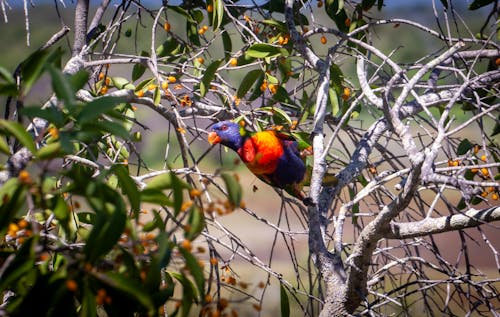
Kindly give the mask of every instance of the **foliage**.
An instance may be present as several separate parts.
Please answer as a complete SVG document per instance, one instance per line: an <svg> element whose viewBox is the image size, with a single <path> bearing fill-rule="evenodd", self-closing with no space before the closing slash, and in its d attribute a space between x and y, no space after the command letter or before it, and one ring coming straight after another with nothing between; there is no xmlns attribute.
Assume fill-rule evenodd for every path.
<svg viewBox="0 0 500 317"><path fill-rule="evenodd" d="M246 281L236 281L237 259L243 259L267 274L268 281L278 282L281 316L293 316L294 306L305 315L385 314L400 311L409 315L417 305L430 315L489 311L498 300L495 283L470 263L467 245L476 241L463 229L498 220L500 150L498 146L499 119L498 88L500 58L490 19L498 14L491 1L472 1L469 10L487 9L491 12L475 35L456 29L451 35L405 19L379 20L372 17L384 9L384 1L272 1L252 7L217 0L167 5L151 10L131 1L122 1L108 22L101 16L85 33L86 46L75 52L74 47L56 47L64 32L21 62L13 74L0 66L0 94L6 97L5 119L0 120L0 154L6 161L0 176L0 291L4 296L2 312L14 316L138 316L239 315L238 302L253 303L253 310L261 311L267 283L260 283L251 291ZM204 162L215 158L206 145L200 147L197 141L205 138L207 123L230 118L254 130L276 129L296 136L301 149L313 146L315 154L307 160L313 175L307 193L313 203L309 207L284 194L269 196L282 201L278 225L261 217L245 205L244 186L232 168L214 168ZM374 45L374 32L385 25L407 27L438 40L440 50L421 56L408 66ZM268 260L261 260L244 240L218 220L235 211L253 217L275 233ZM142 133L150 127L138 115L145 107L168 122L164 142L170 162L156 171L144 162ZM465 269L442 256L433 234L455 230L461 239ZM50 78L52 95L44 105L27 106L24 102L43 78ZM288 251L295 281L272 267L273 256L280 246ZM129 45L147 34L149 43L132 54L121 54L120 45ZM309 259L307 264L295 243L308 232ZM344 234L348 216L351 220L353 237ZM451 300L441 295L448 286L454 288ZM443 7L451 11L454 1L441 1ZM293 215L301 226L299 230L289 223ZM328 177L335 173L340 181L328 184ZM491 245L486 233L480 230L482 240ZM471 126L478 132L472 136L465 136ZM434 284L431 274L445 277ZM437 224L443 220L449 225L445 229ZM402 241L397 248L389 240ZM424 294L415 300L410 293Z"/></svg>

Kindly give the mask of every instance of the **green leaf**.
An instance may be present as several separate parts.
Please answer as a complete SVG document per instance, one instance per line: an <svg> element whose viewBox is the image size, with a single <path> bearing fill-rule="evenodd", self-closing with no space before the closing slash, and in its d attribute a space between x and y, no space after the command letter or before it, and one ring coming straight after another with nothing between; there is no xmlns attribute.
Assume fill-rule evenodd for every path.
<svg viewBox="0 0 500 317"><path fill-rule="evenodd" d="M125 194L128 198L130 204L133 211L138 211L140 208L140 194L137 188L136 184L130 176L127 168L123 165L114 165L112 168L113 173L118 177L119 183L121 188Z"/></svg>
<svg viewBox="0 0 500 317"><path fill-rule="evenodd" d="M82 111L79 114L76 119L77 122L82 123L93 122L103 114L108 112L114 109L118 105L124 101L124 99L119 97L104 96L96 99L86 104Z"/></svg>
<svg viewBox="0 0 500 317"><path fill-rule="evenodd" d="M249 47L245 54L250 57L259 58L266 58L273 57L281 55L288 55L283 53L287 51L279 47L270 44L262 43L256 43L258 44L254 44Z"/></svg>
<svg viewBox="0 0 500 317"><path fill-rule="evenodd" d="M89 74L86 70L81 70L76 73L70 77L70 83L72 87L75 92L83 88L87 83L89 78Z"/></svg>
<svg viewBox="0 0 500 317"><path fill-rule="evenodd" d="M95 300L96 296L90 287L88 280L89 279L85 279L84 281L83 294L79 315L81 317L93 317L98 316L97 311L96 309L97 305Z"/></svg>
<svg viewBox="0 0 500 317"><path fill-rule="evenodd" d="M7 155L11 155L10 149L9 146L3 137L0 137L0 152L1 152Z"/></svg>
<svg viewBox="0 0 500 317"><path fill-rule="evenodd" d="M198 295L199 293L201 297L203 293L204 295L205 281L203 271L197 259L188 251L183 248L179 248L179 250L182 254L186 262L186 266L189 270L195 281L198 291Z"/></svg>
<svg viewBox="0 0 500 317"><path fill-rule="evenodd" d="M196 46L200 46L200 41L197 28L197 23L188 21L187 19L186 24L186 33L192 45Z"/></svg>
<svg viewBox="0 0 500 317"><path fill-rule="evenodd" d="M223 30L222 33L223 48L224 48L225 59L227 60L231 57L232 47L232 43L231 38L229 34L226 30Z"/></svg>
<svg viewBox="0 0 500 317"><path fill-rule="evenodd" d="M89 204L94 210L96 214L94 226L89 234L87 241L84 248L85 253L89 262L94 263L100 257L104 255L111 250L119 239L125 228L127 217L125 209L125 205L119 194L105 184L99 183L95 184L89 183L86 188L85 195Z"/></svg>
<svg viewBox="0 0 500 317"><path fill-rule="evenodd" d="M156 49L156 53L158 58L179 54L183 51L183 47L174 37L170 37Z"/></svg>
<svg viewBox="0 0 500 317"><path fill-rule="evenodd" d="M188 224L190 225L189 229L185 234L185 238L192 241L193 240L201 233L205 226L204 216L202 212L197 208L192 208L189 215Z"/></svg>
<svg viewBox="0 0 500 317"><path fill-rule="evenodd" d="M168 189L172 187L172 174L170 173L165 173L157 176L150 180L143 191L143 192L147 190L159 190Z"/></svg>
<svg viewBox="0 0 500 317"><path fill-rule="evenodd" d="M283 286L284 285L280 284L280 296L281 316L284 317L289 317L290 315L290 306L288 296L286 290Z"/></svg>
<svg viewBox="0 0 500 317"><path fill-rule="evenodd" d="M0 280L0 292L12 287L16 281L26 275L35 268L35 248L39 244L37 244L39 237L38 235L34 235L26 240L21 246L19 250L15 253L15 257L11 261L3 263L2 268L2 277Z"/></svg>
<svg viewBox="0 0 500 317"><path fill-rule="evenodd" d="M169 274L180 282L183 288L181 307L182 309L182 317L188 317L191 307L196 300L197 295L195 286L192 283L185 275L174 272L166 272Z"/></svg>
<svg viewBox="0 0 500 317"><path fill-rule="evenodd" d="M475 146L466 138L460 142L460 143L457 148L457 153L458 155L462 155L466 154L469 150L473 148Z"/></svg>
<svg viewBox="0 0 500 317"><path fill-rule="evenodd" d="M283 123L289 125L293 124L291 119L286 112L281 109L277 107L271 107L265 106L267 107L263 107L255 109L255 111L263 111L268 112L273 115L273 119L275 119L276 123Z"/></svg>
<svg viewBox="0 0 500 317"><path fill-rule="evenodd" d="M0 199L2 200L2 204L0 204L0 230L6 228L13 219L25 201L26 193L26 188L20 184L17 178L11 178L0 187Z"/></svg>
<svg viewBox="0 0 500 317"><path fill-rule="evenodd" d="M496 1L494 0L474 0L469 6L469 10L476 10L488 5Z"/></svg>
<svg viewBox="0 0 500 317"><path fill-rule="evenodd" d="M142 81L136 86L135 91L136 92L142 90L147 86L155 82L155 79L153 78L149 78Z"/></svg>
<svg viewBox="0 0 500 317"><path fill-rule="evenodd" d="M0 128L4 129L14 136L18 141L32 153L36 153L36 147L34 141L32 137L25 129L22 125L16 122L0 119Z"/></svg>
<svg viewBox="0 0 500 317"><path fill-rule="evenodd" d="M214 31L215 31L219 28L222 23L224 15L224 5L223 0L213 0L212 24L212 26Z"/></svg>
<svg viewBox="0 0 500 317"><path fill-rule="evenodd" d="M54 107L43 108L35 106L26 107L21 109L22 114L27 116L32 119L36 117L44 119L55 125L57 128L61 127L65 124L65 120L64 115L58 108Z"/></svg>
<svg viewBox="0 0 500 317"><path fill-rule="evenodd" d="M237 91L237 96L238 98L242 98L254 84L257 80L259 77L264 78L264 72L258 68L247 73L241 82L241 83Z"/></svg>
<svg viewBox="0 0 500 317"><path fill-rule="evenodd" d="M204 97L209 89L210 89L211 83L214 77L216 72L222 61L223 60L217 60L213 62L206 68L200 84L200 93L201 97Z"/></svg>
<svg viewBox="0 0 500 317"><path fill-rule="evenodd" d="M59 142L55 142L46 145L38 150L35 155L39 160L43 160L50 159L61 156L62 152L61 151L61 143Z"/></svg>
<svg viewBox="0 0 500 317"><path fill-rule="evenodd" d="M33 85L38 79L41 75L44 67L50 55L48 50L39 50L30 55L26 60L22 62L21 67L21 75L23 79L23 92L25 96L28 93Z"/></svg>
<svg viewBox="0 0 500 317"><path fill-rule="evenodd" d="M146 70L146 66L140 63L135 63L132 72L132 81L136 81L137 80L144 74ZM145 51L142 51L140 55L144 57L149 57L149 53Z"/></svg>
<svg viewBox="0 0 500 317"><path fill-rule="evenodd" d="M110 272L105 274L97 272L94 272L92 275L102 282L110 287L123 293L135 300L148 310L148 315L153 316L155 312L155 307L151 298L149 294L142 286L142 285L135 280L131 279L120 273Z"/></svg>
<svg viewBox="0 0 500 317"><path fill-rule="evenodd" d="M345 33L347 33L349 29L345 23L346 19L348 18L346 12L344 8L344 1L342 0L326 0L325 5L325 9L327 14L336 24L339 30Z"/></svg>
<svg viewBox="0 0 500 317"><path fill-rule="evenodd" d="M173 202L160 190L156 189L144 189L141 193L141 201L160 205L173 206Z"/></svg>
<svg viewBox="0 0 500 317"><path fill-rule="evenodd" d="M225 183L228 194L229 201L233 204L234 207L239 207L242 199L242 189L240 184L234 175L227 173L222 173L221 176L222 178Z"/></svg>
<svg viewBox="0 0 500 317"><path fill-rule="evenodd" d="M124 89L126 85L130 83L128 79L121 77L111 77L111 83L118 89Z"/></svg>
<svg viewBox="0 0 500 317"><path fill-rule="evenodd" d="M161 102L161 96L160 87L158 86L156 86L153 93L153 102L155 106L158 106Z"/></svg>
<svg viewBox="0 0 500 317"><path fill-rule="evenodd" d="M330 87L328 91L329 93L329 100L332 107L332 115L337 115L340 109L338 97L336 92L335 89L331 88Z"/></svg>
<svg viewBox="0 0 500 317"><path fill-rule="evenodd" d="M0 67L0 78L2 79L9 84L15 84L15 81L12 75L8 70L1 66Z"/></svg>

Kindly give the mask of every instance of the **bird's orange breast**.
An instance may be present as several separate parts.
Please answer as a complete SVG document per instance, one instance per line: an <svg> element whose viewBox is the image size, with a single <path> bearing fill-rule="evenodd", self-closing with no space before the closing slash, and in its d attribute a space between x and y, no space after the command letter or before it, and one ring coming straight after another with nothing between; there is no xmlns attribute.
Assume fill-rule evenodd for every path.
<svg viewBox="0 0 500 317"><path fill-rule="evenodd" d="M280 139L277 138L274 131L263 131L255 134L244 142L243 146L238 150L238 154L252 172L257 175L268 174L274 172L277 166L279 158L283 155L283 147Z"/></svg>

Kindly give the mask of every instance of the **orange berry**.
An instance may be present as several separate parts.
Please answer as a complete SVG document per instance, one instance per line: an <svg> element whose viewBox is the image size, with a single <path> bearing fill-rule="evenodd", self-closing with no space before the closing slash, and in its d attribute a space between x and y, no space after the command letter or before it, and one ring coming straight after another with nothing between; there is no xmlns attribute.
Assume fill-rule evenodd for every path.
<svg viewBox="0 0 500 317"><path fill-rule="evenodd" d="M500 58L498 58L495 60L495 64L498 66L500 66Z"/></svg>
<svg viewBox="0 0 500 317"><path fill-rule="evenodd" d="M454 160L453 163L454 168L455 167L459 166L460 161L458 160Z"/></svg>
<svg viewBox="0 0 500 317"><path fill-rule="evenodd" d="M486 177L490 176L489 175L489 170L486 168L481 168L481 173Z"/></svg>
<svg viewBox="0 0 500 317"><path fill-rule="evenodd" d="M206 294L204 298L206 303L208 303L212 302L213 299L211 295L210 294Z"/></svg>
<svg viewBox="0 0 500 317"><path fill-rule="evenodd" d="M211 257L210 259L210 263L213 267L214 266L218 264L218 262L217 258L213 257Z"/></svg>
<svg viewBox="0 0 500 317"><path fill-rule="evenodd" d="M480 149L479 145L475 145L473 150L475 155L476 154L478 153Z"/></svg>
<svg viewBox="0 0 500 317"><path fill-rule="evenodd" d="M321 8L323 5L323 1L322 0L318 0L317 5L318 8Z"/></svg>
<svg viewBox="0 0 500 317"><path fill-rule="evenodd" d="M105 74L103 73L99 73L99 80L102 80L105 76Z"/></svg>
<svg viewBox="0 0 500 317"><path fill-rule="evenodd" d="M191 201L185 201L187 202L183 202L181 206L180 211L183 212L187 211L193 204L193 202Z"/></svg>
<svg viewBox="0 0 500 317"><path fill-rule="evenodd" d="M167 78L170 83L175 83L177 80L177 78L173 76L168 76Z"/></svg>
<svg viewBox="0 0 500 317"><path fill-rule="evenodd" d="M472 168L469 170L473 173L476 173L480 170L477 168Z"/></svg>
<svg viewBox="0 0 500 317"><path fill-rule="evenodd" d="M213 11L213 5L212 4L208 4L207 7L207 11L208 13L212 13Z"/></svg>
<svg viewBox="0 0 500 317"><path fill-rule="evenodd" d="M230 65L233 66L237 66L238 62L236 58L235 59L234 57L230 59Z"/></svg>
<svg viewBox="0 0 500 317"><path fill-rule="evenodd" d="M189 195L192 198L200 196L203 193L199 190L194 188L190 190Z"/></svg>
<svg viewBox="0 0 500 317"><path fill-rule="evenodd" d="M487 189L488 192L490 193L494 191L495 189L495 187L491 186L490 185Z"/></svg>
<svg viewBox="0 0 500 317"><path fill-rule="evenodd" d="M261 311L262 307L258 304L254 304L252 305L255 310L257 311Z"/></svg>
<svg viewBox="0 0 500 317"><path fill-rule="evenodd" d="M157 85L153 84L149 84L147 89L151 91L155 89L156 89Z"/></svg>
<svg viewBox="0 0 500 317"><path fill-rule="evenodd" d="M487 197L488 193L489 192L483 191L481 194L482 197Z"/></svg>
<svg viewBox="0 0 500 317"><path fill-rule="evenodd" d="M48 129L48 132L50 136L54 139L58 139L59 137L59 130L57 128L53 127L52 127Z"/></svg>
<svg viewBox="0 0 500 317"><path fill-rule="evenodd" d="M208 26L207 25L203 25L202 28L205 32L206 31L208 30Z"/></svg>
<svg viewBox="0 0 500 317"><path fill-rule="evenodd" d="M161 87L163 90L167 90L169 85L170 84L166 81L164 81L161 83Z"/></svg>
<svg viewBox="0 0 500 317"><path fill-rule="evenodd" d="M204 58L202 57L198 57L197 60L200 64L203 64L204 62Z"/></svg>
<svg viewBox="0 0 500 317"><path fill-rule="evenodd" d="M227 307L229 303L227 299L223 298L221 298L218 303L218 307L222 310L223 310Z"/></svg>
<svg viewBox="0 0 500 317"><path fill-rule="evenodd" d="M134 94L138 97L139 97L139 98L144 96L144 91L142 90L138 91Z"/></svg>
<svg viewBox="0 0 500 317"><path fill-rule="evenodd" d="M183 240L181 243L181 247L186 250L189 251L191 251L192 247L191 241L189 240Z"/></svg>
<svg viewBox="0 0 500 317"><path fill-rule="evenodd" d="M67 279L65 283L68 290L72 292L76 292L78 288L78 285L76 281L72 279Z"/></svg>
<svg viewBox="0 0 500 317"><path fill-rule="evenodd" d="M269 87L269 89L272 94L276 94L278 89L278 85L276 84L270 84Z"/></svg>
<svg viewBox="0 0 500 317"><path fill-rule="evenodd" d="M164 29L167 33L168 32L171 30L171 25L168 21L164 23Z"/></svg>
<svg viewBox="0 0 500 317"><path fill-rule="evenodd" d="M264 80L260 87L260 89L263 93L267 88L268 87L267 80Z"/></svg>
<svg viewBox="0 0 500 317"><path fill-rule="evenodd" d="M345 88L344 86L343 91L342 99L345 101L349 99L351 95L351 91L350 88L346 87Z"/></svg>
<svg viewBox="0 0 500 317"><path fill-rule="evenodd" d="M348 27L350 27L351 23L351 20L348 18L346 18L345 21L345 25Z"/></svg>
<svg viewBox="0 0 500 317"><path fill-rule="evenodd" d="M258 287L260 288L264 288L265 287L265 283L261 281L260 283L259 281Z"/></svg>
<svg viewBox="0 0 500 317"><path fill-rule="evenodd" d="M307 26L304 26L302 27L303 33L307 33L309 30Z"/></svg>
<svg viewBox="0 0 500 317"><path fill-rule="evenodd" d="M498 200L498 198L499 198L497 193L493 193L491 197L492 200Z"/></svg>
<svg viewBox="0 0 500 317"><path fill-rule="evenodd" d="M18 224L19 228L23 229L27 228L29 224L28 221L24 220L26 219L21 219L20 221L19 219L17 226Z"/></svg>
<svg viewBox="0 0 500 317"><path fill-rule="evenodd" d="M28 171L24 170L20 171L18 178L21 183L26 184L30 184L31 182L31 177Z"/></svg>
<svg viewBox="0 0 500 317"><path fill-rule="evenodd" d="M486 162L487 160L487 156L486 155L482 155L481 158L482 161Z"/></svg>
<svg viewBox="0 0 500 317"><path fill-rule="evenodd" d="M323 36L320 38L320 42L323 44L326 44L327 42L327 40L325 36Z"/></svg>
<svg viewBox="0 0 500 317"><path fill-rule="evenodd" d="M197 252L201 253L205 253L206 251L204 247L200 246L199 246L196 248Z"/></svg>
<svg viewBox="0 0 500 317"><path fill-rule="evenodd" d="M201 27L198 31L199 34L202 35L207 31L202 28Z"/></svg>
<svg viewBox="0 0 500 317"><path fill-rule="evenodd" d="M102 86L99 92L102 96L103 95L106 94L108 91L108 87L106 86Z"/></svg>

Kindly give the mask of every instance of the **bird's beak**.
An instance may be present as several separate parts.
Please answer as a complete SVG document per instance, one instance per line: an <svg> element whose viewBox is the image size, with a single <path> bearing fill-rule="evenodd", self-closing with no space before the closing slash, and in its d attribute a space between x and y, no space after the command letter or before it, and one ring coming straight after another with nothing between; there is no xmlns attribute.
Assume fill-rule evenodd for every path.
<svg viewBox="0 0 500 317"><path fill-rule="evenodd" d="M213 145L213 144L217 144L221 142L221 138L218 136L216 132L210 132L208 135L208 142Z"/></svg>

